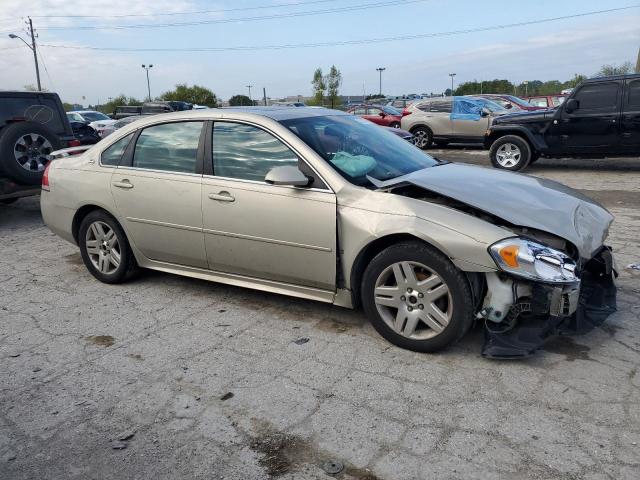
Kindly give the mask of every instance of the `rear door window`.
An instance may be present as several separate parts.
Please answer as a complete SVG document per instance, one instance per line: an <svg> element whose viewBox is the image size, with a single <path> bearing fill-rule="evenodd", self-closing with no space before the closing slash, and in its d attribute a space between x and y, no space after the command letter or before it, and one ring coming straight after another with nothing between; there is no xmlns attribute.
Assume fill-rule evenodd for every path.
<svg viewBox="0 0 640 480"><path fill-rule="evenodd" d="M627 85L628 94L627 99L627 105L635 110L640 108L640 80L632 80Z"/></svg>
<svg viewBox="0 0 640 480"><path fill-rule="evenodd" d="M445 113L451 113L452 109L452 104L451 100L437 100L439 101L435 101L431 102L431 107L430 111L432 112Z"/></svg>
<svg viewBox="0 0 640 480"><path fill-rule="evenodd" d="M132 166L136 168L159 170L171 172L190 173L196 173L197 154L203 122L188 121L190 122L178 122L155 125L144 129L137 140L135 148Z"/></svg>
<svg viewBox="0 0 640 480"><path fill-rule="evenodd" d="M619 88L618 82L601 82L583 86L577 93L574 98L579 102L579 107L576 113L614 113L617 111Z"/></svg>

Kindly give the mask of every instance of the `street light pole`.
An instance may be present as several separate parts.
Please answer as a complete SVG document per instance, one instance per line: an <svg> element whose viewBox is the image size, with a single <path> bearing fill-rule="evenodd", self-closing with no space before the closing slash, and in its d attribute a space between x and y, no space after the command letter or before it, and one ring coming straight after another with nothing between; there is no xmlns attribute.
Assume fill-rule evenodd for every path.
<svg viewBox="0 0 640 480"><path fill-rule="evenodd" d="M146 70L146 74L148 90L148 100L150 103L151 99L150 89L149 72L149 68L150 70L153 66L153 64L149 64L147 67L145 64L142 64L142 68Z"/></svg>
<svg viewBox="0 0 640 480"><path fill-rule="evenodd" d="M528 84L529 82L525 80L526 81L523 81L524 86L525 84L525 97L529 96L528 95Z"/></svg>
<svg viewBox="0 0 640 480"><path fill-rule="evenodd" d="M379 94L382 95L382 72L386 70L386 67L380 67L375 69L379 72Z"/></svg>
<svg viewBox="0 0 640 480"><path fill-rule="evenodd" d="M454 84L454 78L456 75L456 73L450 73L449 75L451 78L451 95L453 98Z"/></svg>
<svg viewBox="0 0 640 480"><path fill-rule="evenodd" d="M32 20L29 16L28 21L29 27L29 31L31 38L31 44L27 43L23 38L17 35L11 33L8 36L13 39L19 39L32 50L34 56L34 60L36 72L37 82L37 87L38 91L42 91L40 77L38 61L37 56L37 50L35 38L35 33L33 27Z"/></svg>
<svg viewBox="0 0 640 480"><path fill-rule="evenodd" d="M246 85L247 89L248 87L249 96L251 104L252 106L253 104L251 93L251 87L252 89L253 85Z"/></svg>

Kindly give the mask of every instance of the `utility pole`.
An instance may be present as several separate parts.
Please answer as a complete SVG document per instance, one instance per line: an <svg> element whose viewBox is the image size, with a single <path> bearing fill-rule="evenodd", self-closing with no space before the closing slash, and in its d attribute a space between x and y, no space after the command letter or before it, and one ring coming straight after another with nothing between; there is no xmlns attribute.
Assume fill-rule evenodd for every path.
<svg viewBox="0 0 640 480"><path fill-rule="evenodd" d="M523 81L524 86L525 84L525 97L529 96L528 95L528 83L529 83L526 79L525 81Z"/></svg>
<svg viewBox="0 0 640 480"><path fill-rule="evenodd" d="M454 78L456 75L456 73L450 73L449 75L451 78L451 95L453 98L454 86Z"/></svg>
<svg viewBox="0 0 640 480"><path fill-rule="evenodd" d="M148 100L150 103L151 99L150 89L149 72L149 68L150 70L153 66L153 64L149 64L147 67L145 64L142 64L142 68L146 70L146 74L148 90Z"/></svg>
<svg viewBox="0 0 640 480"><path fill-rule="evenodd" d="M637 61L635 69L635 73L640 73L640 49L639 47Z"/></svg>
<svg viewBox="0 0 640 480"><path fill-rule="evenodd" d="M375 69L379 72L379 94L382 95L382 72L386 70L386 67L380 67Z"/></svg>
<svg viewBox="0 0 640 480"><path fill-rule="evenodd" d="M252 107L253 106L253 102L251 94L251 87L252 89L253 85L246 85L247 89L248 87L249 96L251 103Z"/></svg>
<svg viewBox="0 0 640 480"><path fill-rule="evenodd" d="M37 53L36 41L35 39L36 37L32 22L32 18L28 17L28 25L29 31L27 32L31 37L31 44L28 43L21 37L12 33L11 32L8 36L13 39L19 39L32 50L34 56L34 60L36 72L37 82L37 90L42 92L40 77Z"/></svg>
<svg viewBox="0 0 640 480"><path fill-rule="evenodd" d="M267 88L263 87L263 94L264 106L267 106L267 102L266 89Z"/></svg>

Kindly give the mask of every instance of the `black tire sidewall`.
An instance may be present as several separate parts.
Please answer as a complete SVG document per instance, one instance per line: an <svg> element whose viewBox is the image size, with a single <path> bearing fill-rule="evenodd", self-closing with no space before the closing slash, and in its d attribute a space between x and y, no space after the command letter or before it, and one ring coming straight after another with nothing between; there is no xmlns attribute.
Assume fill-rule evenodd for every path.
<svg viewBox="0 0 640 480"><path fill-rule="evenodd" d="M528 166L532 157L532 150L528 142L520 136L514 135L506 135L495 140L490 147L490 158L492 165L496 168L509 171L518 171L522 170ZM497 160L497 149L505 143L512 143L518 146L521 152L521 158L519 162L512 167L505 167L499 164Z"/></svg>
<svg viewBox="0 0 640 480"><path fill-rule="evenodd" d="M384 250L374 257L366 269L362 279L361 291L363 308L372 325L378 333L393 344L402 348L419 352L435 352L457 342L469 329L473 320L473 304L471 291L467 280L463 273L450 262L448 258L431 246L417 242L411 242L391 246ZM388 326L381 317L376 308L374 298L375 282L384 269L390 265L401 261L415 261L421 263L435 271L447 284L451 293L454 310L451 320L443 332L432 338L424 340L413 340L398 334Z"/></svg>
<svg viewBox="0 0 640 480"><path fill-rule="evenodd" d="M50 129L41 123L29 121L15 123L5 126L0 133L0 171L19 184L30 185L37 185L41 183L43 172L31 172L23 168L15 159L13 149L16 141L23 135L30 133L35 133L41 135L51 143L53 150L57 150L61 148L61 143L59 137Z"/></svg>
<svg viewBox="0 0 640 480"><path fill-rule="evenodd" d="M398 128L399 130L400 126L400 123L398 122L392 122L392 123L388 125L392 128Z"/></svg>
<svg viewBox="0 0 640 480"><path fill-rule="evenodd" d="M112 216L101 210L96 210L89 213L81 222L78 232L78 243L83 262L90 273L97 279L104 283L114 284L124 282L135 265L135 260L126 236L123 230L117 221ZM121 247L121 261L116 271L108 275L101 272L92 264L86 249L86 233L90 225L98 220L105 223L115 232Z"/></svg>
<svg viewBox="0 0 640 480"><path fill-rule="evenodd" d="M425 133L426 143L422 146L418 147L421 149L427 149L431 147L433 143L433 134L431 130L427 127L425 126L421 126L414 128L412 132L415 137L417 132L424 131Z"/></svg>

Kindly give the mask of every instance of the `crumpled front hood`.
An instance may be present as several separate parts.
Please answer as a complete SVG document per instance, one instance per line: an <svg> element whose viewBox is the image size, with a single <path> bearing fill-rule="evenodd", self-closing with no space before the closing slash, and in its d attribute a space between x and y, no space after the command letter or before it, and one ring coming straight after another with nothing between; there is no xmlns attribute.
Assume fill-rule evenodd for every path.
<svg viewBox="0 0 640 480"><path fill-rule="evenodd" d="M589 259L602 246L614 217L600 204L577 191L557 182L525 175L469 165L452 163L424 169L386 182L376 182L378 187L391 187L397 184L408 183L456 200L500 218L513 225L541 230L563 238L574 244L582 258Z"/></svg>

